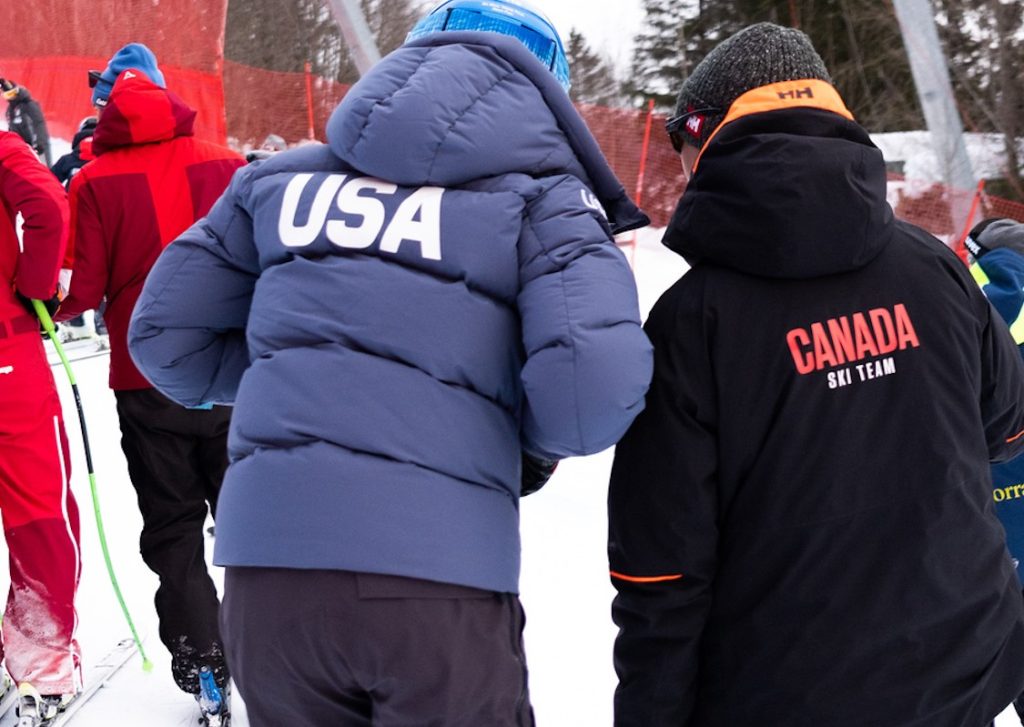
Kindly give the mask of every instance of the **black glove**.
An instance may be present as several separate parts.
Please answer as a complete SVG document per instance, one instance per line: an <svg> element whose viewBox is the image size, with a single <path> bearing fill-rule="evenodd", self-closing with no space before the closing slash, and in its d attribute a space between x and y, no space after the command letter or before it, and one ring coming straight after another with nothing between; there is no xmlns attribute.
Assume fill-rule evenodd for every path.
<svg viewBox="0 0 1024 727"><path fill-rule="evenodd" d="M558 464L557 460L553 461L537 458L523 451L522 459L521 498L534 493L543 487L548 481L554 472Z"/></svg>
<svg viewBox="0 0 1024 727"><path fill-rule="evenodd" d="M251 163L255 161L261 161L270 158L275 153L267 150L251 150L245 154L245 159L247 163Z"/></svg>
<svg viewBox="0 0 1024 727"><path fill-rule="evenodd" d="M42 301L45 308L52 319L53 315L57 312L60 304L60 299L56 293L51 298ZM31 299L16 291L16 295L19 301L26 309L33 318L37 318L36 312ZM41 320L40 323L40 331L45 337L46 331Z"/></svg>

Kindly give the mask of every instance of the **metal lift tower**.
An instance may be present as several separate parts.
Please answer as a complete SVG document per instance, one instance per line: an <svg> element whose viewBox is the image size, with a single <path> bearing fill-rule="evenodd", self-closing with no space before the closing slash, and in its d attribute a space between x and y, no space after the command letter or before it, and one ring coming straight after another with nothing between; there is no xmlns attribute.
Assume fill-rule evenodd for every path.
<svg viewBox="0 0 1024 727"><path fill-rule="evenodd" d="M358 0L327 0L330 8L346 42L358 71L362 77L381 57L362 11Z"/></svg>
<svg viewBox="0 0 1024 727"><path fill-rule="evenodd" d="M942 166L946 185L957 192L951 196L951 213L957 229L965 228L971 223L967 218L970 214L971 198L976 182L964 141L962 124L954 99L946 58L940 44L930 0L892 0L904 41L917 91L937 158Z"/></svg>

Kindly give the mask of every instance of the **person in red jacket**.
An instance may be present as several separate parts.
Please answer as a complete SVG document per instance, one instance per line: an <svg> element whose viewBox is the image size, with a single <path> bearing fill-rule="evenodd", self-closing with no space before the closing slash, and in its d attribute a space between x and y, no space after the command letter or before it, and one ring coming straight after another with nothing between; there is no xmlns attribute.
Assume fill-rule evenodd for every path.
<svg viewBox="0 0 1024 727"><path fill-rule="evenodd" d="M227 148L192 138L196 112L165 87L152 52L135 42L118 51L102 74L89 73L100 117L93 136L93 160L74 177L70 186L71 240L74 256L69 292L58 313L58 320L69 319L107 299L105 314L111 353L109 383L115 394L125 457L144 521L139 545L144 561L161 579L155 598L161 639L171 653L174 680L185 693L199 693L199 668L209 665L222 689L228 680L217 622L219 605L216 589L205 565L203 525L208 511L214 512L227 459L226 444L230 408L187 409L162 396L137 369L127 351L126 334L131 313L146 277L161 251L210 209L244 159Z"/></svg>
<svg viewBox="0 0 1024 727"><path fill-rule="evenodd" d="M55 295L59 266L65 250L69 215L64 189L17 134L0 131L0 303L0 491L4 533L10 555L10 589L3 618L1 655L24 700L31 700L42 714L55 715L62 701L81 689L80 650L75 638L77 619L74 601L80 576L78 507L69 486L70 462L60 403L40 337L38 319L27 311L30 299L50 300ZM19 212L24 220L21 247L14 222Z"/></svg>

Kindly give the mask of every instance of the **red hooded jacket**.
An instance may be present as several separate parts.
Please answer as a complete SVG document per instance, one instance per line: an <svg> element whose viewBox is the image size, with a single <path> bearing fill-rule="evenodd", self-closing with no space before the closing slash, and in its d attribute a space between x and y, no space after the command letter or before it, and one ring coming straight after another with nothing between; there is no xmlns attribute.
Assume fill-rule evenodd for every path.
<svg viewBox="0 0 1024 727"><path fill-rule="evenodd" d="M15 297L15 289L31 298L48 299L55 294L59 266L67 241L68 205L62 186L18 135L12 132L0 132L0 279L4 282L0 294L0 330L7 334L6 325L18 320L18 326L29 325L21 320L28 317L34 331L38 326ZM19 241L16 233L15 218L20 211L23 218L23 252L19 252Z"/></svg>
<svg viewBox="0 0 1024 727"><path fill-rule="evenodd" d="M151 384L138 372L127 351L126 337L129 320L146 277L162 249L207 212L226 187L233 173L245 160L227 148L192 138L195 113L175 94L152 83L145 76L128 69L119 76L94 133L92 150L96 157L73 178L70 188L73 273L69 292L58 313L57 320L66 320L98 306L105 295L108 302L104 317L109 333L111 350L110 387L118 390L151 388Z"/></svg>

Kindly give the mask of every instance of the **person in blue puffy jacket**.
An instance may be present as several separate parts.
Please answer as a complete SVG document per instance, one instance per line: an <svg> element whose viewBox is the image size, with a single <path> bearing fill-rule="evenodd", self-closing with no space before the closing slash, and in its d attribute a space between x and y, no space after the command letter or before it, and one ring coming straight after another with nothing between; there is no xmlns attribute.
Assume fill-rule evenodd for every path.
<svg viewBox="0 0 1024 727"><path fill-rule="evenodd" d="M653 353L640 325L635 279L611 235L649 223L615 177L567 94L568 68L559 35L542 15L521 2L453 0L434 9L412 30L404 46L382 60L351 89L327 123L328 144L291 149L241 169L210 214L165 249L148 278L128 333L133 360L156 387L181 404L233 403L229 467L219 501L214 562L227 568L221 622L229 663L253 725L332 724L532 725L521 633L524 617L517 597L520 550L518 521L520 492L535 490L559 459L598 452L614 444L641 410L651 374Z"/></svg>

